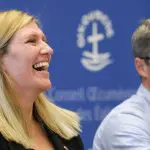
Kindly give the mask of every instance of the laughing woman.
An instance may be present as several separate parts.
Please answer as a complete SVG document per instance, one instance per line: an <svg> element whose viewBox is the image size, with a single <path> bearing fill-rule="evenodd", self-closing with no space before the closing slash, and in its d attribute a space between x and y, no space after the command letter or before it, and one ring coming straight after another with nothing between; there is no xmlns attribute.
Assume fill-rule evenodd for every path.
<svg viewBox="0 0 150 150"><path fill-rule="evenodd" d="M0 12L0 80L0 150L25 150L29 149L40 150L84 150L83 146L82 141L79 134L80 130L79 119L76 113L70 111L59 107L50 102L44 95L43 92L51 87L51 81L49 80L49 76L48 67L53 53L53 49L47 44L45 35L42 31L39 26L38 20L34 17L24 12L16 10L9 10Z"/></svg>

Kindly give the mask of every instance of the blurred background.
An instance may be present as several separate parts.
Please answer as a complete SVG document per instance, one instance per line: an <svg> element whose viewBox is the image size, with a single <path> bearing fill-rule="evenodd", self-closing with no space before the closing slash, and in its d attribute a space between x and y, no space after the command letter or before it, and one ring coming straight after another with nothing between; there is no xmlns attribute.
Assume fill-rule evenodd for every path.
<svg viewBox="0 0 150 150"><path fill-rule="evenodd" d="M67 0L63 1L59 0L34 0L30 1L26 0L14 0L12 1L0 0L0 10L17 9L25 11L39 18L41 22L43 30L47 37L49 44L54 50L53 58L49 69L51 76L50 78L54 86L46 92L47 96L55 103L60 106L78 112L81 118L81 123L82 131L81 135L85 146L85 150L91 150L94 135L98 126L111 109L126 99L132 94L134 94L139 85L139 78L134 67L134 63L132 51L131 38L133 32L142 19L149 18L150 16L149 9L150 1L146 0L126 0L122 1L118 0L76 0L72 1Z"/></svg>

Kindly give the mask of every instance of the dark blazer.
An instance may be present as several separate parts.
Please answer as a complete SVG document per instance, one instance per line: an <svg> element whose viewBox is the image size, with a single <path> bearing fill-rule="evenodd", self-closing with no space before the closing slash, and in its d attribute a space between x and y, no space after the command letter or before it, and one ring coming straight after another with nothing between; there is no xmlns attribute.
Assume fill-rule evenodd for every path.
<svg viewBox="0 0 150 150"><path fill-rule="evenodd" d="M50 130L46 127L44 127L47 135L50 140L51 141L53 145L55 150L84 150L84 147L81 139L80 136L73 137L72 139L68 140L65 139L60 137L60 136ZM20 144L13 142L11 142L7 141L0 133L0 150L28 150L26 149Z"/></svg>

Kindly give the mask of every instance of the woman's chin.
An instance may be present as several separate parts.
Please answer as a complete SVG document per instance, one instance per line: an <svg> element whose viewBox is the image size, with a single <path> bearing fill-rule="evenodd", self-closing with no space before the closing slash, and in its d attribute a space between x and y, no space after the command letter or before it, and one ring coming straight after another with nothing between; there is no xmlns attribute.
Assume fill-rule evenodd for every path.
<svg viewBox="0 0 150 150"><path fill-rule="evenodd" d="M47 80L43 79L45 80L42 79L38 80L40 79L32 81L35 83L32 83L32 88L29 89L35 89L35 91L37 91L39 93L49 90L52 86L52 84L50 80L46 79Z"/></svg>
<svg viewBox="0 0 150 150"><path fill-rule="evenodd" d="M42 88L44 92L45 91L51 88L52 86L51 82L48 83L44 85L43 86Z"/></svg>

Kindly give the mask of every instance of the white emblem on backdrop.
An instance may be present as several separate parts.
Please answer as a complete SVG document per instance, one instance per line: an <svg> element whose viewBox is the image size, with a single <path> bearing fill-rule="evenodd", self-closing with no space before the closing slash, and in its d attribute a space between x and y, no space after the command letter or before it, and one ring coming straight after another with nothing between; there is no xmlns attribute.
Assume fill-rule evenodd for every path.
<svg viewBox="0 0 150 150"><path fill-rule="evenodd" d="M111 38L114 34L114 30L113 30L111 21L108 16L101 11L99 10L94 10L96 11L92 11L87 14L82 16L80 24L78 25L77 32L77 46L80 48L84 48L86 44L86 43L91 44L92 44L92 49L90 50L85 50L82 55L84 56L81 59L81 64L88 70L94 72L102 70L105 67L112 63L111 56L112 55L108 52L100 52L99 46L99 42L103 40L105 39L103 38ZM90 23L92 24L92 34L85 37L86 30ZM100 23L101 24L104 26L104 33L98 31L98 27Z"/></svg>

